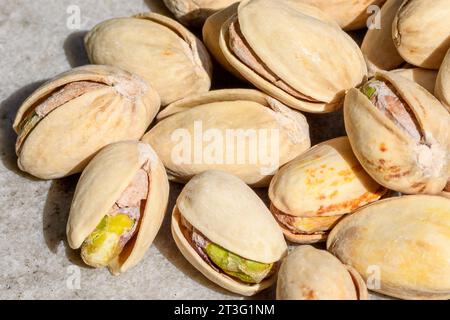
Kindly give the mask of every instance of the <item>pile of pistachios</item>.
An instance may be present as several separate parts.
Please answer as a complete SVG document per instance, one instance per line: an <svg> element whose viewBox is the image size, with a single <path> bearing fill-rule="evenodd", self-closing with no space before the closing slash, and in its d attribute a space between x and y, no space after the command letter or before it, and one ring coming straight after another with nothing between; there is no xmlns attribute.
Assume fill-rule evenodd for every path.
<svg viewBox="0 0 450 320"><path fill-rule="evenodd" d="M85 47L91 63L59 75L39 88L20 106L13 126L18 135L16 149L20 169L40 179L58 179L81 172L67 221L67 239L71 248L79 251L84 263L95 268L107 267L115 276L127 271L142 259L155 238L166 214L171 214L172 237L182 255L209 280L234 293L249 296L276 285L276 299L339 299L368 300L368 290L403 299L450 299L450 0L234 0L163 0L178 20L151 12L101 22L85 36ZM342 108L346 134L313 146L307 114L338 113ZM234 89L210 90L215 68L223 68L237 79ZM169 181L185 184L174 208L168 208ZM253 188L265 188L270 203L264 203ZM354 39L355 30L364 37L361 47ZM202 41L193 32L203 25Z"/></svg>

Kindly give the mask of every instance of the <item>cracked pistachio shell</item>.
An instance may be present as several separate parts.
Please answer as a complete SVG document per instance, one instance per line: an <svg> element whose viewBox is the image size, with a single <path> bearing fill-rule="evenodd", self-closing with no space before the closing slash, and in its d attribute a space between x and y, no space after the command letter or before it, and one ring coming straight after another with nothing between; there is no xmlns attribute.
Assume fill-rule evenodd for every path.
<svg viewBox="0 0 450 320"><path fill-rule="evenodd" d="M388 0L381 9L380 14L380 28L369 29L364 38L361 48L368 64L369 69L372 74L380 70L391 70L400 66L405 61L399 54L392 38L392 24L398 10L403 2L403 0Z"/></svg>
<svg viewBox="0 0 450 320"><path fill-rule="evenodd" d="M117 66L141 76L156 89L161 97L162 104L166 105L189 95L206 92L210 90L212 68L209 55L203 44L183 26L174 20L155 13L147 13L128 18L117 18L108 20L99 24L88 33L85 39L85 44L90 61L96 64L104 64Z"/></svg>
<svg viewBox="0 0 450 320"><path fill-rule="evenodd" d="M316 218L335 216L342 216L352 212L358 208L379 199L386 191L366 173L354 155L347 137L341 137L327 141L315 146L280 169L271 182L269 190L269 197L274 207L283 213L293 217ZM285 235L289 240L298 243L309 243L326 240L327 232L336 224L335 220L326 232L319 234L296 234L286 228L282 228Z"/></svg>
<svg viewBox="0 0 450 320"><path fill-rule="evenodd" d="M193 26L201 26L207 18L216 12L229 6L234 3L238 2L240 0L164 0L164 3L175 16L179 21L186 25Z"/></svg>
<svg viewBox="0 0 450 320"><path fill-rule="evenodd" d="M393 23L393 39L399 53L407 62L416 66L429 69L439 69L442 62L447 51L450 47L450 0L405 0L397 13Z"/></svg>
<svg viewBox="0 0 450 320"><path fill-rule="evenodd" d="M424 142L419 144L382 112L362 93L356 89L349 90L344 105L344 115L345 125L353 151L366 171L379 183L389 189L408 194L426 193L435 194L443 191L450 174L450 133L448 129L450 122L450 115L440 102L424 88L410 80L392 72L379 72L377 77L393 86L408 106L412 115L416 120Z"/></svg>
<svg viewBox="0 0 450 320"><path fill-rule="evenodd" d="M413 81L417 83L423 87L432 94L434 94L438 73L436 70L425 69L421 68L408 68L404 69L400 69L392 70L393 73L400 75Z"/></svg>
<svg viewBox="0 0 450 320"><path fill-rule="evenodd" d="M362 278L352 267L346 266L330 253L324 250L320 250L308 245L304 245L296 248L285 258L279 270L276 295L278 300L368 300L368 295L367 288Z"/></svg>
<svg viewBox="0 0 450 320"><path fill-rule="evenodd" d="M327 245L328 250L343 262L355 268L365 280L373 279L375 268L379 276L380 288L373 290L386 295L404 299L450 299L450 199L438 196L419 195L387 199L374 203L359 210L339 223L330 234Z"/></svg>
<svg viewBox="0 0 450 320"><path fill-rule="evenodd" d="M120 142L106 146L96 155L83 172L76 188L67 225L67 239L71 248L76 249L81 247L84 241L95 229L102 219L110 210L130 183L140 168L146 163L150 164L148 173L149 177L149 191L144 211L141 217L137 232L134 236L126 245L121 254L110 263L109 268L112 273L117 275L127 270L135 265L143 258L145 253L152 243L162 223L168 201L169 189L169 183L163 166L153 149L147 144L139 142Z"/></svg>
<svg viewBox="0 0 450 320"><path fill-rule="evenodd" d="M220 43L221 50L228 61L241 75L258 88L292 108L314 113L322 113L334 111L341 107L345 91L360 84L363 80L367 73L366 63L360 49L353 39L343 31L326 15L315 7L292 1L247 0L240 3L237 15L233 16L224 23L221 30ZM230 45L230 38L229 29L233 21L238 21L244 38L249 48L272 74L294 90L297 97L262 77L254 70L242 62L233 52Z"/></svg>
<svg viewBox="0 0 450 320"><path fill-rule="evenodd" d="M449 50L442 64L437 77L435 91L435 95L450 112L450 50Z"/></svg>
<svg viewBox="0 0 450 320"><path fill-rule="evenodd" d="M228 89L208 92L207 94L187 98L170 105L158 115L159 123L144 136L143 140L151 144L162 160L172 181L186 182L195 175L208 170L221 170L234 174L252 186L268 186L273 175L280 166L288 162L310 148L309 127L305 117L300 113L290 109L274 99L256 90L242 89ZM243 142L245 146L243 152L236 138L231 142L232 148L224 144L227 140L227 133L234 129L233 134L248 133L250 137L256 135L256 150L249 152L255 156L255 160L246 156L245 152L255 147L248 138ZM210 150L208 146L217 143L224 147L220 150ZM207 156L219 161L207 161ZM260 155L263 149L267 157ZM183 158L187 153L188 159ZM243 161L236 160L243 157ZM194 152L190 153L191 147ZM208 138L208 134L213 135Z"/></svg>
<svg viewBox="0 0 450 320"><path fill-rule="evenodd" d="M81 172L95 153L105 146L118 141L140 139L154 118L160 107L160 99L155 90L138 77L115 67L90 65L76 68L60 75L46 83L34 92L22 105L17 113L13 126L19 137L16 144L19 168L39 178L46 179L55 179ZM31 126L23 125L33 113L37 122L33 120Z"/></svg>
<svg viewBox="0 0 450 320"><path fill-rule="evenodd" d="M178 198L172 216L172 234L177 246L187 260L199 271L211 281L228 290L246 296L250 296L271 286L276 280L276 274L258 284L250 285L235 280L222 273L217 272L200 257L187 241L180 228L180 221L181 215L194 227L212 242L235 254L247 259L263 263L275 263L281 260L287 252L287 246L282 233L266 206L253 190L237 177L221 171L207 171L193 178L185 187Z"/></svg>

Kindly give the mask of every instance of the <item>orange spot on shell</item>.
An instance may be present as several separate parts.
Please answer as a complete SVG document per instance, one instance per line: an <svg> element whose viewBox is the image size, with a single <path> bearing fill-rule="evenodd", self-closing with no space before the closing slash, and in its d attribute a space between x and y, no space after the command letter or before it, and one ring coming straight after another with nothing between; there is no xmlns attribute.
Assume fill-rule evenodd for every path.
<svg viewBox="0 0 450 320"><path fill-rule="evenodd" d="M385 143L381 143L379 147L380 151L382 152L386 152L387 151L387 147L386 147Z"/></svg>

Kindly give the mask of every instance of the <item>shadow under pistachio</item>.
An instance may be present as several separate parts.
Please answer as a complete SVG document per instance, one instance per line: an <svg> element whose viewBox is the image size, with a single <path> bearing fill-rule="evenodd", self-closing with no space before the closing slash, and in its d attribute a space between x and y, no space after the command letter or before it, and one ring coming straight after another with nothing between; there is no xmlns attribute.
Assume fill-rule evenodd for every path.
<svg viewBox="0 0 450 320"><path fill-rule="evenodd" d="M323 114L313 114L303 113L306 117L308 121L310 128L310 133L312 146L325 141L339 137L347 135L345 129L343 114L343 109L331 113Z"/></svg>
<svg viewBox="0 0 450 320"><path fill-rule="evenodd" d="M167 16L173 19L175 19L173 15L165 5L162 0L144 0L144 2L150 10L152 12Z"/></svg>
<svg viewBox="0 0 450 320"><path fill-rule="evenodd" d="M84 65L90 64L84 45L84 38L88 32L86 31L78 31L69 35L66 39L63 46L66 57L68 62L72 68L78 67Z"/></svg>

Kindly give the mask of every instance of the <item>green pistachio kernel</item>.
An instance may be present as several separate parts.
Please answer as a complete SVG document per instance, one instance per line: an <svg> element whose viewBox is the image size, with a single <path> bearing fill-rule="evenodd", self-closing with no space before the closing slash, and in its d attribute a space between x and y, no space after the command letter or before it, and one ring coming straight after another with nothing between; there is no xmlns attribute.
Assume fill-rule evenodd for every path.
<svg viewBox="0 0 450 320"><path fill-rule="evenodd" d="M376 92L378 90L374 87L372 87L370 82L369 82L362 87L361 92L365 95L370 99L371 99Z"/></svg>

